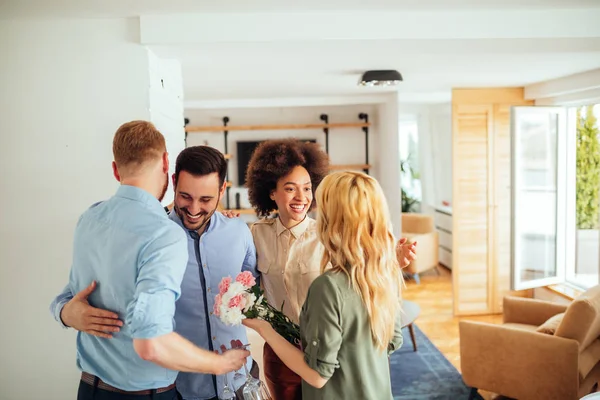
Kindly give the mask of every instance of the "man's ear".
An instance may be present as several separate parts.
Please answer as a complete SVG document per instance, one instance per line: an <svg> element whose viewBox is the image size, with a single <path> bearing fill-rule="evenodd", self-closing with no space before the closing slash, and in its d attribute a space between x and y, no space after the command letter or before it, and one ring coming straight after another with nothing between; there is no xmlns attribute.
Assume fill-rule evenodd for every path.
<svg viewBox="0 0 600 400"><path fill-rule="evenodd" d="M163 172L166 174L168 174L169 168L169 162L168 153L166 152L164 153L163 154L162 160L163 162Z"/></svg>
<svg viewBox="0 0 600 400"><path fill-rule="evenodd" d="M176 175L174 172L172 175L172 182L174 189L176 186Z"/></svg>
<svg viewBox="0 0 600 400"><path fill-rule="evenodd" d="M274 201L275 199L274 200L275 194L274 196L274 191L271 191L270 195L270 199Z"/></svg>
<svg viewBox="0 0 600 400"><path fill-rule="evenodd" d="M112 164L113 174L116 180L120 182L121 182L121 180L119 172L115 161L113 161Z"/></svg>
<svg viewBox="0 0 600 400"><path fill-rule="evenodd" d="M222 198L224 194L227 187L228 182L226 181L224 181L222 187L220 189L220 197Z"/></svg>

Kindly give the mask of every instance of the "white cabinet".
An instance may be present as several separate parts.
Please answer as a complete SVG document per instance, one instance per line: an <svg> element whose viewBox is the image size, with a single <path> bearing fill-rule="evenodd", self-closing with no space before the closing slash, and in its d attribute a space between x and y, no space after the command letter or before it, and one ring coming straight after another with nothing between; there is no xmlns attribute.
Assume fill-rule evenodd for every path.
<svg viewBox="0 0 600 400"><path fill-rule="evenodd" d="M434 219L436 230L438 231L439 245L439 263L452 270L452 209L448 207L439 207L435 209Z"/></svg>

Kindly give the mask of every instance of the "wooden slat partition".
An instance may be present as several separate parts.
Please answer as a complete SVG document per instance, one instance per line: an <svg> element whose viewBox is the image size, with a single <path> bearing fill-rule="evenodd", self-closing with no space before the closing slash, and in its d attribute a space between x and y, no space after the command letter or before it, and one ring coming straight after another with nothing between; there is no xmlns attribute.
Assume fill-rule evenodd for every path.
<svg viewBox="0 0 600 400"><path fill-rule="evenodd" d="M371 123L331 123L329 124L292 124L270 125L255 125L233 126L187 126L185 130L189 133L198 132L222 132L226 130L229 131L251 131L274 130L293 130L335 128L358 128L369 127Z"/></svg>
<svg viewBox="0 0 600 400"><path fill-rule="evenodd" d="M452 96L453 146L453 261L454 311L455 315L489 314L502 312L502 299L506 294L526 296L531 292L510 292L510 277L511 191L510 106L531 105L531 101L525 101L523 88L502 88L498 89L455 89Z"/></svg>
<svg viewBox="0 0 600 400"><path fill-rule="evenodd" d="M453 279L455 291L454 300L455 315L468 314L488 313L489 276L488 209L488 137L490 130L492 107L484 105L470 105L454 104L453 109L453 178Z"/></svg>

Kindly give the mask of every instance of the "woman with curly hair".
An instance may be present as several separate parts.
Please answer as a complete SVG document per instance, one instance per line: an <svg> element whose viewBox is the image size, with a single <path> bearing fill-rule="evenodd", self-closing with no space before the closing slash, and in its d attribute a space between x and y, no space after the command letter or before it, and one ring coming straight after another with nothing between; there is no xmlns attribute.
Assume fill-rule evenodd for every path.
<svg viewBox="0 0 600 400"><path fill-rule="evenodd" d="M321 244L323 252L319 270L324 273L312 281L300 314L300 333L303 351L297 349L276 332L267 321L256 319L245 319L243 324L259 333L281 361L302 378L302 398L307 400L352 398L357 399L392 399L388 354L402 345L400 308L402 273L398 265L388 208L384 195L376 180L363 173L353 172L339 172L326 176L316 192L319 209L316 225L316 235Z"/></svg>
<svg viewBox="0 0 600 400"><path fill-rule="evenodd" d="M293 139L264 141L254 152L247 168L246 179L250 202L261 218L251 228L256 248L258 267L267 300L275 307L280 308L293 321L299 324L299 315L312 282L321 275L321 263L325 249L318 236L316 221L307 215L314 205L313 193L329 171L329 160L327 154L321 150L317 144ZM265 344L263 356L263 371L270 391L275 400L301 399L301 378L281 361L269 344ZM406 266L415 256L415 244L405 245L407 239L402 239L397 250L402 266ZM278 213L276 218L267 218L274 212Z"/></svg>

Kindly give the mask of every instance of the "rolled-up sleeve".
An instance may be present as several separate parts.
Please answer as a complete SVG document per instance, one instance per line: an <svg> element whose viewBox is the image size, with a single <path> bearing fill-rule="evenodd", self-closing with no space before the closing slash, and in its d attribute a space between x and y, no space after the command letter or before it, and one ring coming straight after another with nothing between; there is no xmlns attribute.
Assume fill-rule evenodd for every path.
<svg viewBox="0 0 600 400"><path fill-rule="evenodd" d="M325 275L315 279L310 288L303 309L301 324L302 336L305 342L304 355L305 360L309 366L320 374L323 378L328 379L334 374L335 369L339 368L338 353L342 342L341 311L342 304L337 286Z"/></svg>
<svg viewBox="0 0 600 400"><path fill-rule="evenodd" d="M243 227L246 237L245 241L246 245L246 253L242 267L242 271L250 271L257 280L257 283L260 283L260 275L257 269L257 261L256 250L252 234L250 230L244 222L244 227Z"/></svg>
<svg viewBox="0 0 600 400"><path fill-rule="evenodd" d="M138 273L134 298L128 305L125 323L129 328L134 339L149 339L171 333L174 329L173 319L175 311L175 303L181 293L181 284L188 260L187 241L184 231L174 225L158 233L156 238L149 243L141 252L138 261Z"/></svg>
<svg viewBox="0 0 600 400"><path fill-rule="evenodd" d="M61 313L63 308L74 296L70 288L70 285L66 285L61 294L60 294L54 299L50 305L50 311L56 321L60 323L63 328L69 328L64 323L61 318Z"/></svg>

